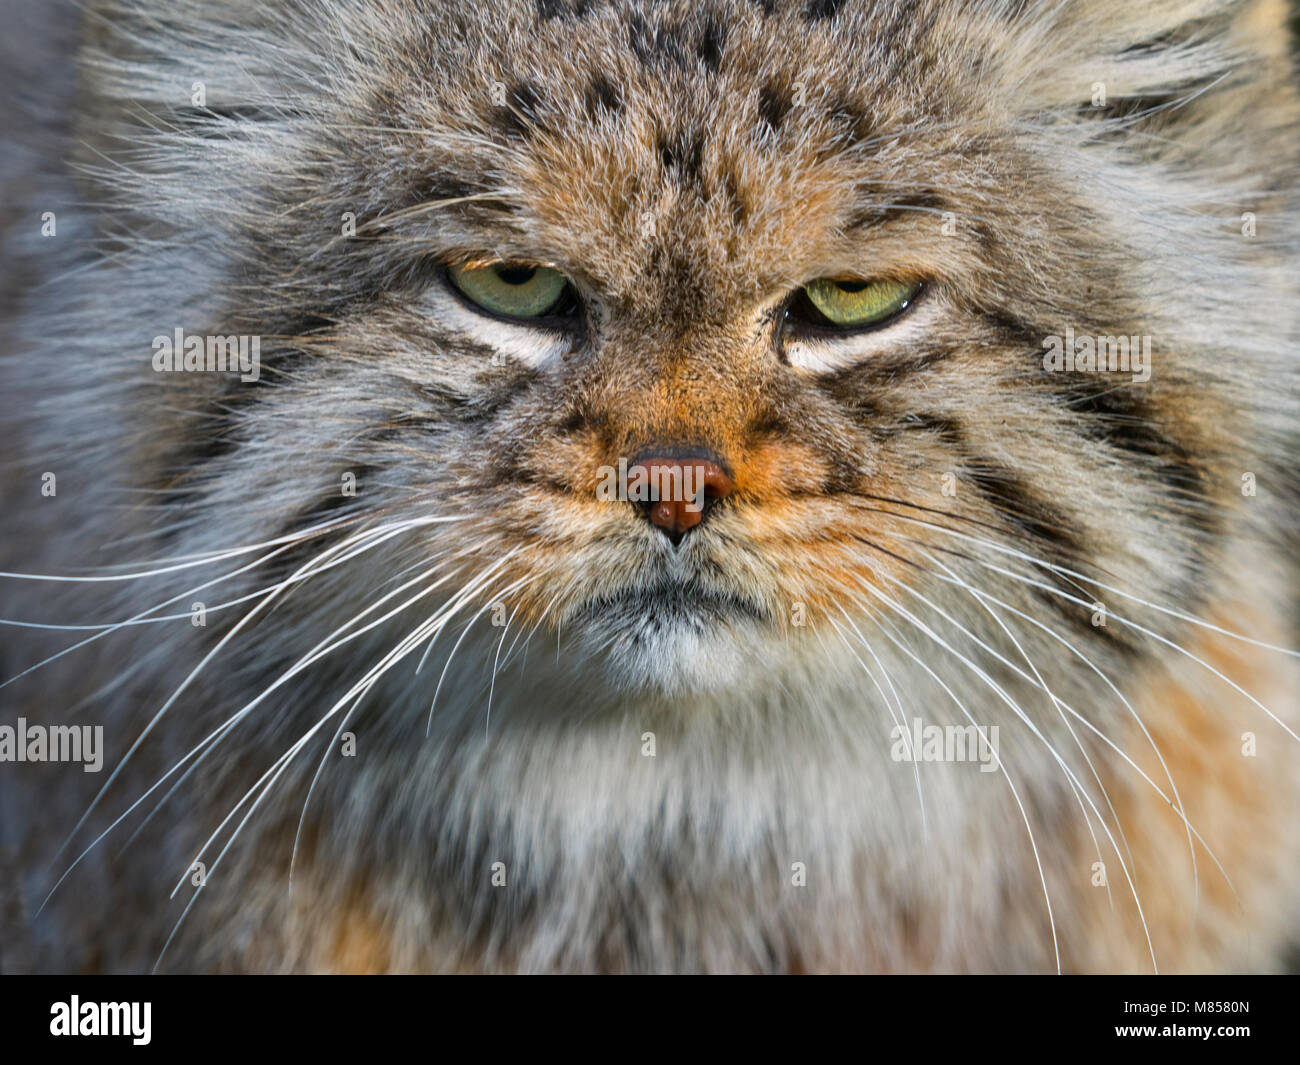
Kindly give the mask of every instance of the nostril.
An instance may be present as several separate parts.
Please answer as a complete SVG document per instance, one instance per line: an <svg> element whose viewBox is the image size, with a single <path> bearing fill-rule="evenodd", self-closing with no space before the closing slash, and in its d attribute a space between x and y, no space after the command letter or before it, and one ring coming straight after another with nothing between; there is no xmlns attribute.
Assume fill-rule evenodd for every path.
<svg viewBox="0 0 1300 1065"><path fill-rule="evenodd" d="M641 458L628 471L629 483L638 483L643 490L639 493L639 504L652 524L665 533L675 545L679 543L686 533L700 524L710 510L712 503L734 492L734 482L715 461L702 456L688 455L684 456Z"/></svg>

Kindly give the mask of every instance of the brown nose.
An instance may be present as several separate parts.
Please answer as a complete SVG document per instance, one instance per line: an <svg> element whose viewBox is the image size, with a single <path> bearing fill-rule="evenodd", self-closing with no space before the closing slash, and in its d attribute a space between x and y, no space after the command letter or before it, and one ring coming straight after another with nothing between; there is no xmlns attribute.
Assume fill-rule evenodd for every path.
<svg viewBox="0 0 1300 1065"><path fill-rule="evenodd" d="M713 502L731 493L735 489L732 480L715 461L700 456L689 455L685 457L652 457L639 459L628 471L629 485L640 484L639 502L651 522L665 533L676 545L689 530L700 524Z"/></svg>

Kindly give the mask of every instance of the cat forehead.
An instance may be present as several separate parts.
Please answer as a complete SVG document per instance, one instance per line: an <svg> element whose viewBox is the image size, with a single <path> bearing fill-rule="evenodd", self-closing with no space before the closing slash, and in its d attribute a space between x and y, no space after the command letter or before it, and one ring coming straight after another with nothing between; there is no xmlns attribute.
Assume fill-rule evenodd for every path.
<svg viewBox="0 0 1300 1065"><path fill-rule="evenodd" d="M413 205L443 203L449 208L427 218L470 249L532 256L598 275L603 285L639 287L649 275L731 274L759 286L804 273L855 228L870 223L872 206L918 198L912 208L935 209L923 192L943 178L944 135L916 136L918 129L941 129L951 103L939 84L953 75L919 43L940 31L915 5L855 4L852 20L827 5L712 4L512 5L497 22L475 11L461 34L435 33L420 62L408 62L379 90L399 127L410 128L409 151L400 168Z"/></svg>

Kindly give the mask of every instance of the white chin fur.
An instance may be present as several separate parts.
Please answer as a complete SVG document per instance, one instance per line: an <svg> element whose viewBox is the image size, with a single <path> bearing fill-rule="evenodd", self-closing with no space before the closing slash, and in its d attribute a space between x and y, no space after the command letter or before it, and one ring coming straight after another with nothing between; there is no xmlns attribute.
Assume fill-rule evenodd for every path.
<svg viewBox="0 0 1300 1065"><path fill-rule="evenodd" d="M689 623L655 627L647 623L620 627L614 635L594 629L582 635L583 650L602 666L610 683L618 689L674 696L738 689L756 676L756 650L768 640L756 623L745 618L723 624L713 623L702 629Z"/></svg>

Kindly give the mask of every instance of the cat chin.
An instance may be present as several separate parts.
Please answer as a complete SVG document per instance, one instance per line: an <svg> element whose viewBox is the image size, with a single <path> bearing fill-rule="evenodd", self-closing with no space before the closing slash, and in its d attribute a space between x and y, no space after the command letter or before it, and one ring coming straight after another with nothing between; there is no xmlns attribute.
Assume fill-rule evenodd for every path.
<svg viewBox="0 0 1300 1065"><path fill-rule="evenodd" d="M761 623L744 617L723 623L713 620L703 625L681 623L665 625L660 622L631 623L618 632L591 633L587 643L593 660L601 663L607 682L617 691L671 697L680 697L725 691L734 694L762 675L756 664L765 657L762 649L770 640Z"/></svg>

